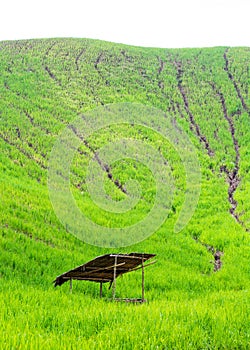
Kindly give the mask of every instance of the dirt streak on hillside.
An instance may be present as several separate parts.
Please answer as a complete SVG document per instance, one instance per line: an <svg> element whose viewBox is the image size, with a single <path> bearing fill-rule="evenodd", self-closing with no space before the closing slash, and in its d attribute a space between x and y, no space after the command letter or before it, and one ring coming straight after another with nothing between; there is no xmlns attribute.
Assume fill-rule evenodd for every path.
<svg viewBox="0 0 250 350"><path fill-rule="evenodd" d="M162 72L166 63L167 62L164 62L159 56L158 58L159 64L160 66L158 70L158 74L159 76Z"/></svg>
<svg viewBox="0 0 250 350"><path fill-rule="evenodd" d="M193 237L195 241L199 243L203 246L206 247L207 250L213 254L214 260L213 262L214 266L214 272L216 272L221 269L222 265L221 256L225 255L224 254L223 251L221 251L215 248L215 247L201 241L200 241L198 237Z"/></svg>
<svg viewBox="0 0 250 350"><path fill-rule="evenodd" d="M101 52L98 56L94 64L94 68L98 71L99 71L98 64L99 66L99 62L100 64L103 58L103 53Z"/></svg>
<svg viewBox="0 0 250 350"><path fill-rule="evenodd" d="M241 93L240 88L239 88L237 83L234 77L230 71L229 68L229 61L227 55L229 49L227 48L225 51L223 56L225 61L225 67L224 69L227 73L229 78L232 82L239 98L241 102L243 108L246 112L250 113L248 106L247 106L245 101Z"/></svg>
<svg viewBox="0 0 250 350"><path fill-rule="evenodd" d="M52 49L56 44L56 42L53 42L52 45L49 46L45 53L45 56L49 56L49 54Z"/></svg>
<svg viewBox="0 0 250 350"><path fill-rule="evenodd" d="M80 72L79 61L81 57L86 51L85 47L84 50L83 48L77 56L75 60L76 68L78 72L79 70Z"/></svg>
<svg viewBox="0 0 250 350"><path fill-rule="evenodd" d="M244 223L240 220L239 216L236 211L238 204L234 197L234 193L235 193L240 183L239 172L240 153L239 150L239 143L235 135L235 128L233 118L228 115L225 98L222 92L216 87L214 83L210 83L211 86L216 95L219 99L222 107L224 117L227 121L229 126L229 130L231 135L234 147L235 153L234 167L232 171L229 171L225 165L221 166L220 170L227 175L227 181L229 185L228 192L228 200L231 206L230 211L231 214L236 220L239 224L244 225Z"/></svg>
<svg viewBox="0 0 250 350"><path fill-rule="evenodd" d="M106 86L108 86L110 85L110 81L107 79L105 77L101 70L99 68L99 64L102 63L105 57L105 56L104 52L101 52L96 59L96 61L94 63L94 67L100 77L105 83ZM104 104L100 99L97 95L95 98L96 101L102 105L104 105ZM93 95L95 95L94 93L93 91ZM98 97L98 99L96 98Z"/></svg>
<svg viewBox="0 0 250 350"><path fill-rule="evenodd" d="M16 233L22 234L29 238L29 239L34 240L43 244L51 247L54 248L56 247L54 243L53 244L50 240L46 240L35 236L34 233L28 232L27 230L23 229L13 226L8 223L7 223L3 225L0 225L0 229L10 229L14 231Z"/></svg>
<svg viewBox="0 0 250 350"><path fill-rule="evenodd" d="M164 83L163 81L159 79L162 72L163 72L166 62L165 62L159 57L157 57L159 62L159 68L157 73L158 83L158 87L163 90L164 90Z"/></svg>
<svg viewBox="0 0 250 350"><path fill-rule="evenodd" d="M48 169L48 167L41 162L41 160L36 157L32 155L24 149L22 148L16 143L12 141L6 136L0 133L0 138L6 142L6 143L15 148L20 152L26 157L34 161L43 169ZM18 138L20 138L20 131L21 130L17 129ZM33 145L29 144L28 146L34 149ZM44 155L40 155L43 157L44 159Z"/></svg>
<svg viewBox="0 0 250 350"><path fill-rule="evenodd" d="M23 112L31 124L33 126L38 129L39 129L44 132L48 135L50 135L50 130L47 128L42 127L42 126L37 123L35 123L34 119L31 115L30 113L29 113L25 110L20 110L22 114Z"/></svg>
<svg viewBox="0 0 250 350"><path fill-rule="evenodd" d="M52 74L52 72L48 66L46 65L44 68L47 73L49 74L50 78L52 78L57 84L61 86L61 82L59 80L55 75L53 72Z"/></svg>
<svg viewBox="0 0 250 350"><path fill-rule="evenodd" d="M51 51L56 44L55 41L53 44L49 46L45 53L44 57L43 58L43 67L45 71L50 77L52 79L59 85L61 86L61 82L60 81L56 76L51 70L46 62L47 62L47 58L48 58Z"/></svg>
<svg viewBox="0 0 250 350"><path fill-rule="evenodd" d="M190 111L188 99L184 88L182 85L182 82L183 70L181 62L177 61L174 61L174 64L177 70L177 75L176 77L179 91L180 91L183 101L186 112L189 117L190 125L191 130L194 130L199 139L200 143L203 144L209 156L211 157L214 155L214 151L211 148L208 141L204 135L201 132L200 128L198 124L195 120L195 118L191 111Z"/></svg>
<svg viewBox="0 0 250 350"><path fill-rule="evenodd" d="M113 182L115 186L125 194L127 194L127 191L119 181L120 180L114 179L110 166L104 163L100 158L98 154L88 142L79 134L77 130L74 126L70 125L69 127L74 133L83 143L91 152L94 156L95 159L100 166L102 170L106 173L108 178Z"/></svg>

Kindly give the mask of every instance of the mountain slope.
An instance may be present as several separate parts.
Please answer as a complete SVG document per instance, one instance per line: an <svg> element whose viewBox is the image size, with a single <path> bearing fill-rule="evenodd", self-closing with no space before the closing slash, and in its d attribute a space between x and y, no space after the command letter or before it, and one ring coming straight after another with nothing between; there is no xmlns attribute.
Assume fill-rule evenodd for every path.
<svg viewBox="0 0 250 350"><path fill-rule="evenodd" d="M139 48L86 39L46 39L6 42L0 42L0 141L1 237L0 274L3 315L2 348L62 347L85 348L153 348L166 346L184 348L246 348L249 340L249 310L250 204L250 127L249 70L250 48L170 49ZM129 159L108 165L102 160L98 151L105 144L123 139L134 139L158 149L169 165L175 184L175 190L168 217L160 228L146 240L117 250L122 252L143 251L157 254L158 263L146 271L146 297L153 302L136 309L132 306L111 304L95 298L98 292L95 284L77 282L73 295L68 295L67 286L53 291L52 282L57 275L94 257L117 249L96 247L85 243L70 234L70 228L62 225L54 212L49 195L47 180L51 151L60 133L68 124L81 142L71 165L70 188L77 204L88 218L102 226L111 227L125 227L141 220L153 206L155 193L154 175L144 165ZM84 140L73 127L75 118L89 113L97 107L101 108L124 102L135 103L160 110L170 122L187 135L195 147L201 168L201 193L193 217L181 232L174 234L173 229L185 201L186 175L181 156L172 144L154 131L139 125L112 125ZM90 198L86 181L88 161L93 158L103 175L105 192L118 202L128 197L126 182L131 178L139 180L142 193L140 201L129 213L110 213L98 207ZM138 274L125 275L117 294L128 296L140 295ZM144 336L145 345L139 336L140 331ZM113 328L109 339L106 334Z"/></svg>

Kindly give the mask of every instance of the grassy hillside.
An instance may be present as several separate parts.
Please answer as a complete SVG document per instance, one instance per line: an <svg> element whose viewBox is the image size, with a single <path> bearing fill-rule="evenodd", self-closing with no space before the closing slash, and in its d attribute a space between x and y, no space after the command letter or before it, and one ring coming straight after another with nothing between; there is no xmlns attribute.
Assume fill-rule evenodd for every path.
<svg viewBox="0 0 250 350"><path fill-rule="evenodd" d="M48 39L4 42L0 42L0 195L0 307L0 349L71 349L248 349L250 341L250 265L250 149L249 48L173 49L156 49L133 47L83 39ZM180 233L174 233L174 227L184 205L186 193L186 175L181 152L165 138L154 130L138 125L114 124L84 139L76 132L80 145L71 163L70 188L78 206L91 221L108 228L124 227L142 220L153 206L156 192L155 178L145 165L130 159L117 161L105 168L97 150L104 145L124 139L135 140L153 147L166 159L175 184L173 197L166 220L154 234L141 242L133 241L129 247L100 247L83 242L70 233L71 229L60 222L53 209L47 184L49 163L52 149L60 134L68 126L73 130L75 117L91 114L94 109L125 102L139 104L165 112L166 125L173 124L188 136L195 148L201 168L201 193L193 216ZM127 305L98 299L98 285L88 282L74 282L71 295L67 283L54 289L52 282L56 276L101 254L132 251L157 253L157 263L146 270L146 296L148 303L141 305ZM119 202L127 198L126 183L131 178L140 181L141 198L131 211L123 213L109 212L97 206L91 199L86 180L88 163L93 157L104 180L104 189L109 197ZM134 272L117 281L117 296L140 297L140 272ZM109 298L112 292L104 287L104 296ZM216 253L220 255L219 264L216 260Z"/></svg>

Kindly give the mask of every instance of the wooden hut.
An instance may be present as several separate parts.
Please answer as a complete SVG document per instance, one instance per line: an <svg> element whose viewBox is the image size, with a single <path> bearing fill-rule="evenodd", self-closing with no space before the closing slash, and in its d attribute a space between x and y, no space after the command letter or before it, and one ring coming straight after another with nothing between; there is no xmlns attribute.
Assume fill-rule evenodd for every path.
<svg viewBox="0 0 250 350"><path fill-rule="evenodd" d="M145 267L151 265L157 261L155 261L145 264L146 261L156 256L155 254L139 253L134 253L126 254L120 253L122 254L108 254L99 256L92 260L69 271L62 274L55 279L54 282L55 287L60 286L65 282L70 281L70 290L72 290L72 280L85 280L100 283L100 297L102 297L102 291L103 283L109 282L112 287L112 300L122 300L136 302L145 302L144 293L144 271ZM138 299L132 298L119 299L115 298L116 288L116 278L126 273L134 271L139 269L143 270L142 271L142 287L141 285L142 293L141 298Z"/></svg>

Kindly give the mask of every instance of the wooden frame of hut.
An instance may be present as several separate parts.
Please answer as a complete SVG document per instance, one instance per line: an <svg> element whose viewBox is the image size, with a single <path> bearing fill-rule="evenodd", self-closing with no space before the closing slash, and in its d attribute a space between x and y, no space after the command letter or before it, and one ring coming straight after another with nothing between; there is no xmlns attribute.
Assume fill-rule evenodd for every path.
<svg viewBox="0 0 250 350"><path fill-rule="evenodd" d="M54 281L54 286L61 286L64 282L70 281L70 291L72 291L72 280L86 280L100 283L100 297L102 297L102 291L103 283L109 282L112 287L112 300L119 300L145 303L144 293L145 289L144 284L144 268L157 262L155 261L150 262L145 264L146 261L156 256L155 254L139 253L134 253L126 254L120 253L122 254L108 254L100 256L59 276ZM139 270L137 269L142 269L142 275L141 298L129 298L121 299L115 298L116 292L116 280L119 276L129 272Z"/></svg>

